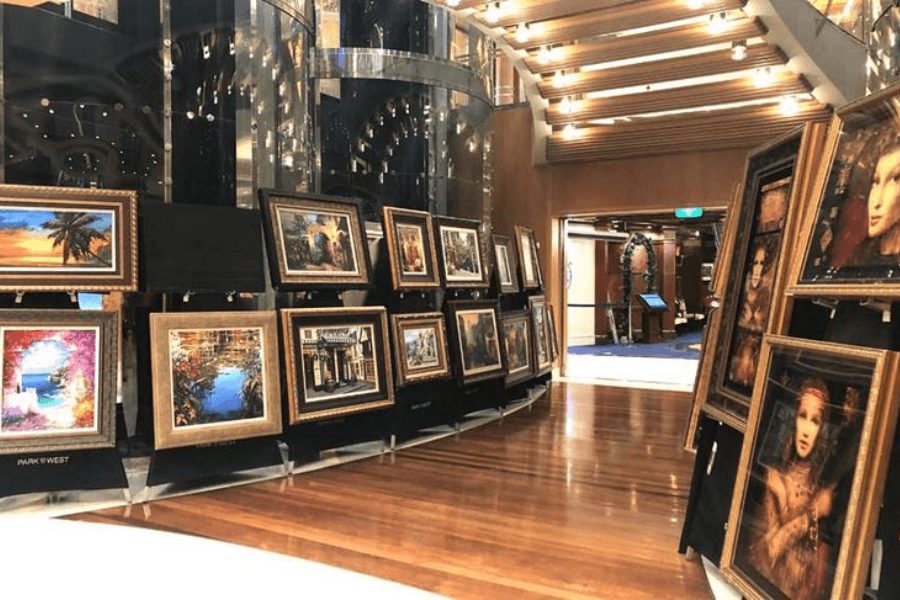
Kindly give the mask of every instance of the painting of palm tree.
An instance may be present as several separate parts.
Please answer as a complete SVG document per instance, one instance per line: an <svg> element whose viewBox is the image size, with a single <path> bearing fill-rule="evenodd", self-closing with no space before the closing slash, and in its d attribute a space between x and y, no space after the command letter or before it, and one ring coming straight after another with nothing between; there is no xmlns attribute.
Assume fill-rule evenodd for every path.
<svg viewBox="0 0 900 600"><path fill-rule="evenodd" d="M19 271L25 269L48 269L56 271L76 271L107 272L115 269L115 256L113 251L114 227L114 215L112 211L100 210L68 210L62 209L9 206L0 208L0 270Z"/></svg>
<svg viewBox="0 0 900 600"><path fill-rule="evenodd" d="M111 263L92 251L92 245L95 241L108 242L107 236L90 226L99 219L99 215L83 212L54 212L54 219L44 222L41 226L49 231L48 237L53 239L53 248L62 247L62 264L67 264L70 257L77 261L84 262L94 260L109 267Z"/></svg>

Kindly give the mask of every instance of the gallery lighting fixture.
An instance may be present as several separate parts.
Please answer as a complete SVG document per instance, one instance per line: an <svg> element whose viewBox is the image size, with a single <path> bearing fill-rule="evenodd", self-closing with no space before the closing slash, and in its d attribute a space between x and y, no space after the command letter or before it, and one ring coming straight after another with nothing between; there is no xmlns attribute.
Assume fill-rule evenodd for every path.
<svg viewBox="0 0 900 600"><path fill-rule="evenodd" d="M558 70L555 74L553 80L554 86L557 88L562 88L573 83L575 79L575 73L570 71L569 73L564 70Z"/></svg>
<svg viewBox="0 0 900 600"><path fill-rule="evenodd" d="M563 129L562 134L565 140L572 140L576 139L581 136L582 133L580 129L576 127L573 123L568 123Z"/></svg>
<svg viewBox="0 0 900 600"><path fill-rule="evenodd" d="M725 31L727 22L727 15L725 11L718 13L709 16L708 32L713 35L720 34Z"/></svg>
<svg viewBox="0 0 900 600"><path fill-rule="evenodd" d="M698 10L704 6L704 0L687 0L687 5L689 9L694 10Z"/></svg>
<svg viewBox="0 0 900 600"><path fill-rule="evenodd" d="M520 23L517 27L515 32L516 40L520 43L526 43L530 38L530 32L528 24L524 23Z"/></svg>
<svg viewBox="0 0 900 600"><path fill-rule="evenodd" d="M774 76L770 67L763 67L761 68L757 68L754 75L754 82L757 87L765 87L774 83Z"/></svg>
<svg viewBox="0 0 900 600"><path fill-rule="evenodd" d="M736 41L732 43L731 54L732 60L739 61L746 60L748 51L747 43L744 39L740 41Z"/></svg>
<svg viewBox="0 0 900 600"><path fill-rule="evenodd" d="M562 114L571 114L575 112L578 108L578 104L576 100L571 96L564 96L560 103L559 109Z"/></svg>
<svg viewBox="0 0 900 600"><path fill-rule="evenodd" d="M794 116L798 114L800 110L800 105L795 96L786 96L779 102L779 111L784 116Z"/></svg>
<svg viewBox="0 0 900 600"><path fill-rule="evenodd" d="M543 65L548 65L551 61L552 54L549 47L545 45L541 47L538 53L538 62Z"/></svg>
<svg viewBox="0 0 900 600"><path fill-rule="evenodd" d="M495 23L500 19L501 11L500 2L493 2L488 5L485 12L485 17L488 23Z"/></svg>

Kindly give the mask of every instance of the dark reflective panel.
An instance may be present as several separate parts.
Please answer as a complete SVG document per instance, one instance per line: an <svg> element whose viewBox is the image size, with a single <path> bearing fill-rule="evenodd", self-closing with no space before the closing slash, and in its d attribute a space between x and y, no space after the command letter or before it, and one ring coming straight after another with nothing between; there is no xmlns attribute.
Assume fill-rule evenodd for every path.
<svg viewBox="0 0 900 600"><path fill-rule="evenodd" d="M84 186L136 189L161 197L163 181L163 127L162 72L158 49L160 45L159 6L155 0L125 2L113 12L111 3L93 2L91 13L76 12L68 17L59 5L56 11L24 8L6 5L1 6L3 21L5 180L11 183Z"/></svg>
<svg viewBox="0 0 900 600"><path fill-rule="evenodd" d="M234 87L235 72L234 3L198 2L194 0L171 1L172 53L172 146L173 201L234 206L236 194L235 102Z"/></svg>
<svg viewBox="0 0 900 600"><path fill-rule="evenodd" d="M423 54L428 53L429 41L428 5L418 0L340 0L341 26L341 47L362 47L409 51Z"/></svg>

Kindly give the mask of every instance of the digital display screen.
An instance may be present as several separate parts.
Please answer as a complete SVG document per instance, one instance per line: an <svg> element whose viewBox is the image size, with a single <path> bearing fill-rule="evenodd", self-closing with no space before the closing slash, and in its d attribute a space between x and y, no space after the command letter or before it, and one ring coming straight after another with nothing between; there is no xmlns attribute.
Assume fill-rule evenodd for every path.
<svg viewBox="0 0 900 600"><path fill-rule="evenodd" d="M641 294L638 294L638 298L644 306L651 310L658 311L664 311L669 309L668 305L664 299L659 294L651 293L645 293Z"/></svg>

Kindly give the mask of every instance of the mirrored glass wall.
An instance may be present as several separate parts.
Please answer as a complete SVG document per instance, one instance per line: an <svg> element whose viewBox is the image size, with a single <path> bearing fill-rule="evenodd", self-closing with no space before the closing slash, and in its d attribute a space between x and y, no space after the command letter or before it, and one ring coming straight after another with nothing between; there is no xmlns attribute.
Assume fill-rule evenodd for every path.
<svg viewBox="0 0 900 600"><path fill-rule="evenodd" d="M2 133L5 152L0 174L7 183L138 189L146 201L253 206L260 187L362 197L372 218L384 203L484 219L490 212L489 152L493 46L481 34L455 22L446 10L415 0L109 0L69 0L26 7L0 3L2 26Z"/></svg>

